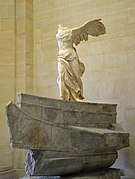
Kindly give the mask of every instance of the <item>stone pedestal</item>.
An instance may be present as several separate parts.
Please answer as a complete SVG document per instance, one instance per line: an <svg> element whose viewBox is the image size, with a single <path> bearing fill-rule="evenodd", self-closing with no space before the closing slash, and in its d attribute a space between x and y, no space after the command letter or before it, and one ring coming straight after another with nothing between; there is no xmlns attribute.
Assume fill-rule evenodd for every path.
<svg viewBox="0 0 135 179"><path fill-rule="evenodd" d="M120 179L120 170L116 169L112 169L110 168L108 169L100 170L87 173L75 174L73 175L63 176L59 177L61 176L26 176L19 179Z"/></svg>
<svg viewBox="0 0 135 179"><path fill-rule="evenodd" d="M119 170L108 168L113 165L117 157L117 151L125 147L129 147L129 133L123 131L122 127L116 123L116 104L88 103L83 102L67 101L42 97L34 96L26 94L19 94L17 104L9 103L6 107L6 113L9 130L10 142L11 146L15 148L29 149L25 162L25 170L27 177L21 179L56 179L56 176L62 176L58 178L68 178L103 179L119 179L120 177Z"/></svg>

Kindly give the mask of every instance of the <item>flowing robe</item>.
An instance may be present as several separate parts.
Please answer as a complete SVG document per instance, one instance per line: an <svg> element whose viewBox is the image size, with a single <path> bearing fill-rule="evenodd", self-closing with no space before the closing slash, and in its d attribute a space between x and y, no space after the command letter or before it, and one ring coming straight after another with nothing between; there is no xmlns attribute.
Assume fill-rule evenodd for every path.
<svg viewBox="0 0 135 179"><path fill-rule="evenodd" d="M83 87L81 77L83 74L85 70L84 64L81 62L80 61L75 48L73 47L72 40L72 30L70 29L64 28L66 29L61 29L59 30L57 35L56 36L58 43L59 50L58 55L58 77L57 81L59 86L60 97L65 100L73 100L78 101L84 99L83 94Z"/></svg>
<svg viewBox="0 0 135 179"><path fill-rule="evenodd" d="M85 68L83 63L79 61L79 58L75 49L76 48L71 48L73 49L68 49L68 53L64 53L58 56L58 81L57 79L59 86L59 90L61 98L67 100L80 100L84 99L83 94L83 89L81 77L84 72Z"/></svg>

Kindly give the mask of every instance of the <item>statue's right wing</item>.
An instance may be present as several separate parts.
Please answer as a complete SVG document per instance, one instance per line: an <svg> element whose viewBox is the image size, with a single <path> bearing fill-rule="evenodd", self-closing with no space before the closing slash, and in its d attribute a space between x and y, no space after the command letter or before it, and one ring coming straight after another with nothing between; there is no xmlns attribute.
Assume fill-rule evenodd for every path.
<svg viewBox="0 0 135 179"><path fill-rule="evenodd" d="M81 42L79 41L83 41L83 40L87 41L88 39L88 35L95 36L95 37L105 34L106 32L104 24L101 21L100 23L101 19L95 19L97 20L89 21L87 22L80 27L76 28L73 28L72 31L72 43L75 43L77 45Z"/></svg>

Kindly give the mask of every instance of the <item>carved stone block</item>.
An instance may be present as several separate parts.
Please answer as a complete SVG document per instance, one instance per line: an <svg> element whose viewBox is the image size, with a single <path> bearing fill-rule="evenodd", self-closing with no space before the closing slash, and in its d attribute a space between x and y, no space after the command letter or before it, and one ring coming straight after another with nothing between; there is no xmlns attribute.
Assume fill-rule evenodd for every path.
<svg viewBox="0 0 135 179"><path fill-rule="evenodd" d="M72 156L74 155L69 156L65 156L65 153L62 157L62 154L57 156L57 152L56 155L50 153L48 157L48 154L44 151L34 150L30 150L27 155L26 157L25 166L25 170L26 172L29 176L34 175L32 176L43 175L64 175L74 173L78 173L82 171L91 171L96 169L105 168L106 168L112 165L116 159L117 157L117 153L108 154L104 154L90 155L89 153L89 156L85 155L86 156Z"/></svg>
<svg viewBox="0 0 135 179"><path fill-rule="evenodd" d="M108 168L110 169L105 169L91 172L87 173L87 172L79 174L79 173L77 174L65 176L60 176L62 177L58 176L26 176L19 179L120 179L120 170L116 169Z"/></svg>
<svg viewBox="0 0 135 179"><path fill-rule="evenodd" d="M122 127L116 123L116 104L110 104L86 103L71 101L67 101L55 99L40 97L24 94L19 94L19 98L17 104L9 103L6 107L7 122L9 127L10 143L12 147L18 148L29 149L29 151L26 157L25 166L26 173L31 176L50 175L64 175L76 173L110 167L115 161L117 157L117 150L129 146L129 134L123 131Z"/></svg>

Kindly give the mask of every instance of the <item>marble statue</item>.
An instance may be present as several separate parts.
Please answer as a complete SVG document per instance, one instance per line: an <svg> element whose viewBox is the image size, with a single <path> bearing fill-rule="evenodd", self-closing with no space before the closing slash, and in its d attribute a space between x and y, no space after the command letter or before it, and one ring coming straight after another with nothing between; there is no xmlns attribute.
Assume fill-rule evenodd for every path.
<svg viewBox="0 0 135 179"><path fill-rule="evenodd" d="M77 102L84 99L83 94L83 87L81 78L85 70L84 64L80 61L75 48L73 44L78 44L84 40L88 40L88 35L97 36L105 34L105 28L98 18L97 20L86 22L82 27L70 29L68 28L59 26L57 37L59 50L58 57L58 68L59 72L58 81L60 91L60 95L63 100L36 96L20 93L15 104L12 102L8 103L5 108L5 112L7 120L10 143L11 147L21 149L27 149L29 150L26 156L25 163L25 168L26 176L20 179L81 179L88 178L99 179L120 179L120 170L118 169L109 168L116 160L118 155L117 151L130 145L129 140L129 133L125 132L116 120L117 114L116 109L117 105L115 104L91 103Z"/></svg>
<svg viewBox="0 0 135 179"><path fill-rule="evenodd" d="M79 101L84 99L83 94L83 87L81 78L85 70L85 68L84 64L80 61L76 50L74 46L75 43L76 47L80 42L84 40L87 41L88 39L88 35L92 36L97 37L106 33L104 24L101 21L101 19L95 19L97 20L89 21L87 22L80 27L74 28L63 27L59 24L58 32L56 36L56 37L58 44L58 83L59 87L60 97L65 100L70 100Z"/></svg>

